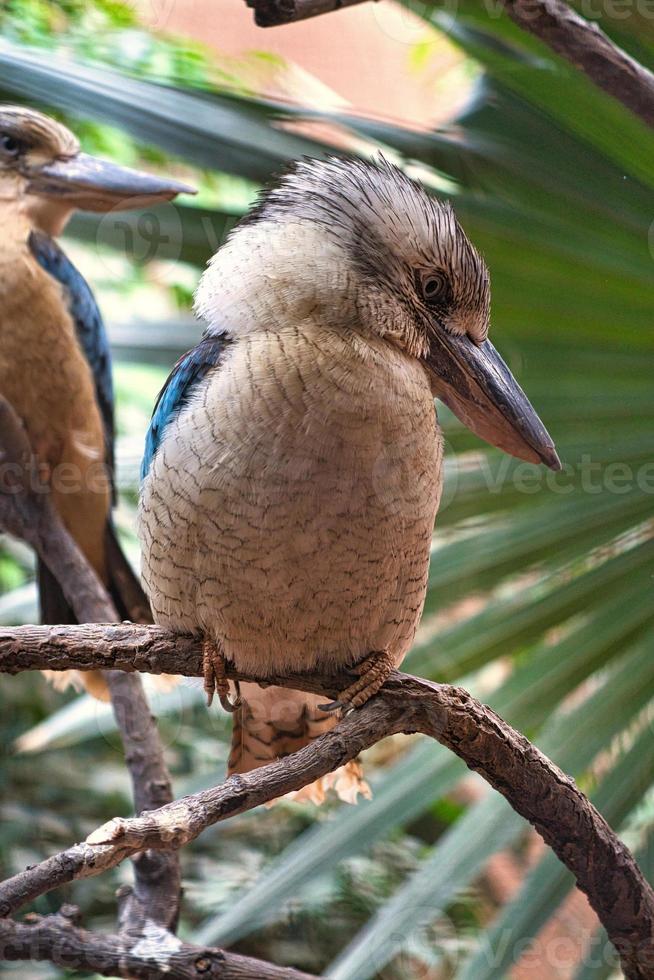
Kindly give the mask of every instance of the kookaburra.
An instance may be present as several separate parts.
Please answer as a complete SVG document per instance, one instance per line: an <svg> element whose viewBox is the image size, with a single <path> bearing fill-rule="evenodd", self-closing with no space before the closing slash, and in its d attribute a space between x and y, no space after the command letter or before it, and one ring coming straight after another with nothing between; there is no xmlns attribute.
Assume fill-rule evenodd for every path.
<svg viewBox="0 0 654 980"><path fill-rule="evenodd" d="M181 183L134 171L82 154L78 140L65 126L38 112L21 106L0 106L0 392L11 404L24 423L42 475L50 485L53 502L71 534L99 576L110 589L122 615L141 618L149 616L148 604L117 543L110 518L114 437L112 377L109 347L102 320L90 288L54 240L75 209L103 212L151 205L189 189ZM52 623L72 622L72 614L56 581L43 563L38 563L42 621ZM86 672L79 677L94 695L106 697L106 688L99 672ZM68 673L56 677L60 684L72 678Z"/></svg>
<svg viewBox="0 0 654 980"><path fill-rule="evenodd" d="M476 434L517 457L560 468L554 445L521 389L488 338L491 284L485 263L468 239L451 209L382 158L376 163L334 158L298 162L253 208L211 260L197 290L196 309L207 325L203 340L178 362L158 400L147 439L140 509L144 580L156 622L178 632L205 638L205 681L227 707L237 708L229 772L244 772L294 750L335 722L334 714L321 711L321 697L243 683L236 706L229 701L224 660L262 681L286 671L354 672L356 679L338 698L338 707L359 706L373 695L411 647L424 603L432 533L441 491L443 444L433 397L441 398ZM357 790L358 771L352 766L334 780L345 797ZM312 791L320 799L326 783Z"/></svg>

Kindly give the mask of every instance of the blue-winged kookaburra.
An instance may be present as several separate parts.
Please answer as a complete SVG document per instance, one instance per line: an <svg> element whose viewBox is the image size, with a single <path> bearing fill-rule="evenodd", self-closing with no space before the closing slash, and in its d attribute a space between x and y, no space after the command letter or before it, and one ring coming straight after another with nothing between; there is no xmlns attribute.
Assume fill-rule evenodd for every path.
<svg viewBox="0 0 654 980"><path fill-rule="evenodd" d="M262 680L287 671L353 672L356 678L335 704L358 707L374 694L411 646L423 608L433 527L441 493L443 444L433 400L440 397L476 434L517 457L559 468L554 443L488 338L490 291L488 270L448 205L435 199L393 165L332 158L298 163L258 203L211 260L197 291L196 310L208 323L203 341L177 363L158 401L147 440L140 510L144 579L156 622L175 631L204 637L206 686L228 707L237 708L229 772L244 772L295 750L336 722L333 713L321 711L321 698L276 687L242 683L237 704L230 702L223 660ZM346 798L360 789L358 768L351 765L330 780ZM307 794L320 800L328 780Z"/></svg>
<svg viewBox="0 0 654 980"><path fill-rule="evenodd" d="M102 320L90 288L54 240L76 208L98 212L146 206L171 198L187 188L181 183L129 170L82 153L77 139L66 127L38 112L20 106L0 106L0 388L24 423L44 477L50 482L53 502L78 545L113 595L122 615L141 620L149 616L148 604L117 543L110 519L111 508L114 426L110 352ZM48 623L72 622L72 614L55 579L40 562L39 579L42 619ZM98 696L107 696L101 674L90 672L79 675L89 690ZM60 683L74 678L57 675Z"/></svg>

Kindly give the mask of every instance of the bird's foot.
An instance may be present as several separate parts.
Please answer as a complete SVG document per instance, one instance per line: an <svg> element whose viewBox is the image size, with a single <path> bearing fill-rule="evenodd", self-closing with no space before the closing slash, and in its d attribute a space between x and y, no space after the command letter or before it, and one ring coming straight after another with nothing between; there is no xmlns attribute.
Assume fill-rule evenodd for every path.
<svg viewBox="0 0 654 980"><path fill-rule="evenodd" d="M222 706L226 711L233 713L239 708L241 701L238 681L234 681L236 690L236 700L232 702L229 696L230 691L226 671L225 659L224 654L214 639L205 636L202 643L204 688L207 696L207 706L210 707L213 701L214 694L217 693Z"/></svg>
<svg viewBox="0 0 654 980"><path fill-rule="evenodd" d="M329 712L341 709L345 714L363 705L378 692L396 666L392 655L386 650L373 652L359 663L349 668L350 672L359 675L358 679L341 693L337 700L318 706L322 711Z"/></svg>

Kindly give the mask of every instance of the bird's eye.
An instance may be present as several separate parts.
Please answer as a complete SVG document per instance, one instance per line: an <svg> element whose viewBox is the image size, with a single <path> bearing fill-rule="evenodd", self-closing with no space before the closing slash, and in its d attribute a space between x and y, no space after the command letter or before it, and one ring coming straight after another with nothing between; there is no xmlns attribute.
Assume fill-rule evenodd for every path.
<svg viewBox="0 0 654 980"><path fill-rule="evenodd" d="M448 302L450 290L448 280L444 273L438 272L433 272L422 277L420 285L423 299L428 305L441 305Z"/></svg>
<svg viewBox="0 0 654 980"><path fill-rule="evenodd" d="M7 133L0 133L0 150L7 156L17 157L22 151L23 147L19 140Z"/></svg>

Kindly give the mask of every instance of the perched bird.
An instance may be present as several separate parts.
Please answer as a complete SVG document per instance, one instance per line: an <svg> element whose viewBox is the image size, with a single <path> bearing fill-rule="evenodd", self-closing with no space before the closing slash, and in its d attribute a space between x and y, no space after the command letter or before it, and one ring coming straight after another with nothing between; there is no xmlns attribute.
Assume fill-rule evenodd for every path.
<svg viewBox="0 0 654 980"><path fill-rule="evenodd" d="M3 230L0 240L0 393L7 398L24 423L44 479L50 484L53 501L69 531L99 576L111 590L121 613L134 619L148 619L149 605L117 542L111 520L114 425L110 353L102 319L88 285L54 240L75 209L102 211L144 206L171 199L187 188L181 183L129 170L82 153L77 139L65 126L38 112L18 106L0 106L0 218ZM38 571L43 622L54 623L74 621L59 586L41 562ZM90 672L79 675L89 690L97 696L107 696L101 674ZM61 682L77 678L57 675Z"/></svg>
<svg viewBox="0 0 654 980"><path fill-rule="evenodd" d="M266 193L212 259L197 290L196 311L208 322L204 339L178 362L158 400L147 439L139 517L144 580L156 622L173 630L204 637L205 681L210 696L215 686L225 706L237 711L229 771L242 773L296 749L336 722L334 709L361 706L401 662L412 643L424 603L433 526L441 492L443 443L433 399L439 397L478 435L515 456L560 468L552 440L489 339L490 284L486 264L467 238L452 209L383 159L373 163L334 158L299 162ZM230 702L224 660L262 681L289 671L353 672L357 677L332 706L317 697L272 686L241 685L240 701ZM331 779L346 798L361 788L359 769L352 767ZM327 782L308 791L311 798L322 799Z"/></svg>

